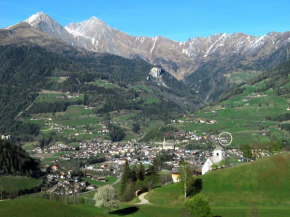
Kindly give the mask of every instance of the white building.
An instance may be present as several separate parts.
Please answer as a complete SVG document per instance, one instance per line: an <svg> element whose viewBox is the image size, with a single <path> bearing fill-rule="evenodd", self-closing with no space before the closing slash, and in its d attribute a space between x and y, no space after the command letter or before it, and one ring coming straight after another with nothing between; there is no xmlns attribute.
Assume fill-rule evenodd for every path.
<svg viewBox="0 0 290 217"><path fill-rule="evenodd" d="M174 183L180 182L179 171L179 167L175 167L173 168L172 169L172 179Z"/></svg>
<svg viewBox="0 0 290 217"><path fill-rule="evenodd" d="M203 175L209 171L211 171L212 167L213 164L217 164L225 158L225 154L223 150L220 146L219 146L214 149L213 156L209 157L204 164L202 168L202 175Z"/></svg>
<svg viewBox="0 0 290 217"><path fill-rule="evenodd" d="M1 135L1 139L4 140L8 140L12 137L9 135L5 136L7 135Z"/></svg>
<svg viewBox="0 0 290 217"><path fill-rule="evenodd" d="M174 150L175 149L175 145L174 144L166 143L165 136L164 138L163 145L162 149L165 150Z"/></svg>

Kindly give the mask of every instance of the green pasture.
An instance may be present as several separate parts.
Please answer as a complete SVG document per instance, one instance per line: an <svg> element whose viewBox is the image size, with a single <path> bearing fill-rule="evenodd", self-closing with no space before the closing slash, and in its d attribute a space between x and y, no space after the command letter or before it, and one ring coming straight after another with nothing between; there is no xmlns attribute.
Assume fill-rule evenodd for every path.
<svg viewBox="0 0 290 217"><path fill-rule="evenodd" d="M7 192L15 192L20 190L31 189L40 185L42 181L38 179L30 178L32 177L20 176L0 176L0 189Z"/></svg>

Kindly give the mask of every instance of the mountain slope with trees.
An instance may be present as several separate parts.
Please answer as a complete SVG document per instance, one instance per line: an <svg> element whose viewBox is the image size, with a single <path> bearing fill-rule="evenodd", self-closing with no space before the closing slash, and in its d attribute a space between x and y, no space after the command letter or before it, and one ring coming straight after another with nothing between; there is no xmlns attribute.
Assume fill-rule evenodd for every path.
<svg viewBox="0 0 290 217"><path fill-rule="evenodd" d="M166 72L162 74L166 87L161 86L153 79L148 79L150 70L153 66L139 58L132 60L126 59L115 55L91 53L84 51L80 51L74 48L67 49L62 46L63 51L54 52L50 49L46 49L46 46L41 47L26 41L24 37L19 39L24 45L16 45L17 42L9 43L5 45L0 45L1 56L0 67L0 77L1 81L0 88L0 111L2 115L0 122L0 132L3 134L9 134L14 135L16 140L30 141L39 134L39 125L32 123L22 123L22 120L31 114L42 113L53 113L66 111L67 107L71 105L96 105L99 107L96 111L97 114L102 114L113 111L125 109L142 111L140 118L145 117L152 117L155 115L154 119L170 119L170 114L178 114L177 110L182 111L188 108L197 108L202 104L200 99L190 91L188 91L183 83L177 80ZM61 102L39 102L35 99L40 95L42 90L54 91L75 94L81 94L85 95L85 99L73 100L66 99ZM144 100L134 101L140 94L130 88L137 85L142 85L153 90L148 94L152 97L159 98L154 107L151 103L147 105ZM117 88L107 88L100 86L92 85L96 80L114 83ZM62 82L51 79L55 77L63 77L68 78Z"/></svg>
<svg viewBox="0 0 290 217"><path fill-rule="evenodd" d="M39 162L32 158L19 146L15 144L13 144L5 140L0 140L0 170L2 174L11 175L16 175L16 174L20 175L33 176L38 175L36 174L40 172L40 167Z"/></svg>

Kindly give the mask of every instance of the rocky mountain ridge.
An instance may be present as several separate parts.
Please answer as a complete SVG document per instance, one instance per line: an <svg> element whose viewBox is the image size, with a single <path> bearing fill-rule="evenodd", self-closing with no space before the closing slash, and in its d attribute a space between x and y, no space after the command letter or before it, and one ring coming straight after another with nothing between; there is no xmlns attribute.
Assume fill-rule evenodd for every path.
<svg viewBox="0 0 290 217"><path fill-rule="evenodd" d="M178 79L184 81L194 91L200 93L203 98L209 101L213 100L221 93L226 90L231 81L225 76L236 72L251 70L255 72L261 72L289 59L290 43L290 32L276 33L278 32L271 32L265 35L258 37L240 33L227 34L225 33L216 34L205 38L198 37L190 39L184 42L178 42L161 36L153 37L147 37L131 36L128 34L111 27L104 22L95 17L89 19L79 23L71 23L63 27L43 12L39 12L24 21L36 29L49 35L70 45L94 52L115 54L127 58L134 58L139 57L156 66L160 66Z"/></svg>
<svg viewBox="0 0 290 217"><path fill-rule="evenodd" d="M173 74L177 78L182 79L186 76L194 72L199 66L199 65L212 59L231 56L236 54L245 56L250 60L254 60L270 54L280 47L290 43L290 32L279 33L275 32L271 32L265 35L258 37L253 36L242 33L237 33L229 34L223 33L217 34L204 38L198 37L190 39L184 42L177 42L161 36L153 37L146 37L132 36L111 27L104 22L95 17L89 19L79 23L70 23L64 28L47 15L41 12L32 16L24 21L38 29L66 42L71 45L83 47L87 50L97 52L107 52L129 58L135 55L138 55L153 64L160 65Z"/></svg>

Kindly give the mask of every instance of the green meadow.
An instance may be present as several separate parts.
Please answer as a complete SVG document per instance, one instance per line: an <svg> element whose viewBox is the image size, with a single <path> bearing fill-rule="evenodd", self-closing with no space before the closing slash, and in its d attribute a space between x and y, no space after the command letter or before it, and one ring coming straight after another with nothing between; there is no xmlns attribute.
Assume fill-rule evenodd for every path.
<svg viewBox="0 0 290 217"><path fill-rule="evenodd" d="M203 182L203 188L201 193L207 197L211 205L214 215L218 215L224 217L241 217L246 216L252 203L255 203L259 208L260 214L261 217L272 216L289 216L290 212L290 208L289 205L290 201L289 197L290 191L289 181L290 177L290 154L282 154L258 160L255 162L246 163L235 167L210 172L205 175L200 177ZM177 183L163 187L154 189L146 195L151 203L163 206L180 207L184 200L181 187Z"/></svg>
<svg viewBox="0 0 290 217"><path fill-rule="evenodd" d="M245 163L235 167L213 171L203 176L200 176L203 182L203 187L201 193L205 195L209 201L214 215L225 217L245 217L251 208L251 204L255 203L258 208L261 217L288 217L290 212L289 202L290 203L289 195L290 191L289 183L290 175L290 154L281 154L251 162ZM184 200L182 189L179 184L172 184L165 186L156 188L150 191L145 197L149 200L150 204L146 205L136 205L137 199L127 203L122 203L118 210L110 212L109 216L126 216L147 217L145 216L167 217L184 216L184 211L182 207ZM103 209L95 207L92 202L78 205L71 205L40 199L32 199L32 197L21 198L9 201L0 202L0 212L5 216L33 216L100 216L105 216ZM82 195L86 198L93 198L95 191ZM108 183L114 181L116 177L111 177Z"/></svg>
<svg viewBox="0 0 290 217"><path fill-rule="evenodd" d="M40 185L42 181L43 180L35 179L30 177L20 176L0 176L0 189L7 192L15 192L20 190L31 189Z"/></svg>
<svg viewBox="0 0 290 217"><path fill-rule="evenodd" d="M244 72L238 72L230 74L229 78L232 82L237 83L241 83L253 78L257 76L258 75L259 75L258 73Z"/></svg>
<svg viewBox="0 0 290 217"><path fill-rule="evenodd" d="M149 104L149 105L154 103L158 103L159 101L159 99L155 97L156 98L150 98L144 102L146 103L144 104Z"/></svg>
<svg viewBox="0 0 290 217"><path fill-rule="evenodd" d="M83 177L85 178L82 178L82 180L86 181L90 184L96 185L97 186L101 186L114 183L117 179L117 177L106 177L106 182L103 182L97 181L87 178Z"/></svg>
<svg viewBox="0 0 290 217"><path fill-rule="evenodd" d="M118 88L119 86L115 84L111 83L107 82L109 81L101 80L97 80L93 82L89 82L85 84L99 86L107 88Z"/></svg>

